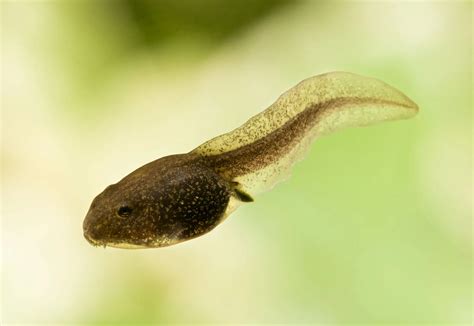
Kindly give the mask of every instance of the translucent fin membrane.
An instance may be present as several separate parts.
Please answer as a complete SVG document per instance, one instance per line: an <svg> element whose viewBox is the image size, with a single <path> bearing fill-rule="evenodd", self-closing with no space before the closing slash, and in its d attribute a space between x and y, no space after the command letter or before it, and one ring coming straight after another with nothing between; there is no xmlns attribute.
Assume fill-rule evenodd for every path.
<svg viewBox="0 0 474 326"><path fill-rule="evenodd" d="M334 72L306 79L280 96L268 109L250 119L242 126L230 132L217 137L199 146L192 152L202 156L206 156L223 176L240 184L242 189L251 195L270 189L273 185L287 177L293 164L302 158L315 138L347 127L364 126L383 121L411 118L419 111L417 105L402 93L379 80L342 72Z"/></svg>

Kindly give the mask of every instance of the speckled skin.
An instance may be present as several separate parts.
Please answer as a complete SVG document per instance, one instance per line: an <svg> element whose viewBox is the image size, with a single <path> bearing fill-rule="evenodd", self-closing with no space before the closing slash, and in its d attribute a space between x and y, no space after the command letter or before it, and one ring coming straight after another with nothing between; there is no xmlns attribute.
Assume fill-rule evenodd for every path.
<svg viewBox="0 0 474 326"><path fill-rule="evenodd" d="M186 154L168 156L154 161L134 171L117 183L108 187L94 199L83 223L84 236L91 244L124 248L150 248L168 246L200 236L212 230L241 203L253 201L252 195L271 189L277 182L282 181L293 164L302 158L312 141L317 137L345 127L369 125L381 121L410 118L418 112L418 106L399 91L378 80L341 72L336 72L316 76L305 80L286 92L268 109L250 119L242 126L228 133L212 139Z"/></svg>
<svg viewBox="0 0 474 326"><path fill-rule="evenodd" d="M159 247L169 245L199 236L210 231L219 223L225 212L234 186L220 177L212 168L205 164L205 160L195 154L182 154L164 157L148 164L136 170L117 183L108 187L94 199L84 222L84 235L92 244L118 246L125 243L130 247ZM121 217L118 213L119 207L128 207L132 210L129 216Z"/></svg>

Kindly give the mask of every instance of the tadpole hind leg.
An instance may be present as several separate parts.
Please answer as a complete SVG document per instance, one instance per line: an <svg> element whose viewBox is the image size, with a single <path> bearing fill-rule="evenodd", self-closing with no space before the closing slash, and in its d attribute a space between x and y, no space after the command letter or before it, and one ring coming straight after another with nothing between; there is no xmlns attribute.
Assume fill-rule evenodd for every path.
<svg viewBox="0 0 474 326"><path fill-rule="evenodd" d="M241 188L239 183L237 182L232 182L232 186L233 192L236 198L242 202L254 202L254 200L252 196L243 190Z"/></svg>

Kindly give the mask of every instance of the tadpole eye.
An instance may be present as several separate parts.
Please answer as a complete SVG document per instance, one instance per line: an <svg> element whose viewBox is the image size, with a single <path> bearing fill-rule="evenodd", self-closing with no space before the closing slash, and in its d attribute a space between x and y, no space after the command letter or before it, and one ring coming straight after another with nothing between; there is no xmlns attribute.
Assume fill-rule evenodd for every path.
<svg viewBox="0 0 474 326"><path fill-rule="evenodd" d="M122 206L118 209L117 214L121 217L128 217L130 216L132 212L132 208L131 208L128 206Z"/></svg>

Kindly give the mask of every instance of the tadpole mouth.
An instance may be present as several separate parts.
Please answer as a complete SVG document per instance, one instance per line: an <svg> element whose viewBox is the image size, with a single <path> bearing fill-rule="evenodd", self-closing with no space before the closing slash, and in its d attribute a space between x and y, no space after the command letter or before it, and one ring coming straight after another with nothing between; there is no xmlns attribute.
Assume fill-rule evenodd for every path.
<svg viewBox="0 0 474 326"><path fill-rule="evenodd" d="M84 227L83 233L84 237L91 245L96 247L100 246L104 246L104 248L106 247L106 243L97 239L96 239L91 235L90 228L88 227Z"/></svg>
<svg viewBox="0 0 474 326"><path fill-rule="evenodd" d="M96 233L97 229L98 228L91 224L91 209L90 209L87 214L84 220L83 225L83 234L85 239L92 245L96 247L98 246L102 246L106 247L106 243L103 241L99 240Z"/></svg>
<svg viewBox="0 0 474 326"><path fill-rule="evenodd" d="M105 248L107 245L106 243L98 240L96 240L90 236L90 235L85 229L83 234L84 236L84 237L91 245L95 247L102 246Z"/></svg>

